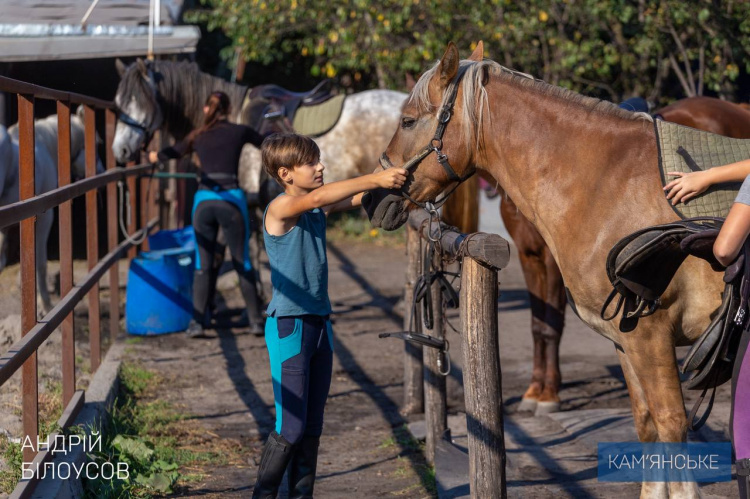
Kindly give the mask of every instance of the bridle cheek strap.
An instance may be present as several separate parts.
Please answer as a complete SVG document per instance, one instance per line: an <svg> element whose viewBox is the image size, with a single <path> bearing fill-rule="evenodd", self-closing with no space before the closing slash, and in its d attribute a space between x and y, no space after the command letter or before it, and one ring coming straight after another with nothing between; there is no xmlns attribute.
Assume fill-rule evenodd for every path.
<svg viewBox="0 0 750 499"><path fill-rule="evenodd" d="M443 145L442 140L445 130L452 116L453 108L457 95L460 80L466 71L466 67L462 67L451 83L448 91L449 96L438 116L438 125L433 138L426 146L405 163L402 167L410 173L428 156L432 153L436 154L438 163L442 166L446 173L449 181L457 183L439 199L432 203L428 202L422 203L415 200L401 189L401 195L416 205L428 211L435 210L444 204L450 194L475 173L477 169L472 169L469 173L463 176L459 176L450 164L448 157L442 150ZM380 159L380 165L384 170L392 165L384 152Z"/></svg>

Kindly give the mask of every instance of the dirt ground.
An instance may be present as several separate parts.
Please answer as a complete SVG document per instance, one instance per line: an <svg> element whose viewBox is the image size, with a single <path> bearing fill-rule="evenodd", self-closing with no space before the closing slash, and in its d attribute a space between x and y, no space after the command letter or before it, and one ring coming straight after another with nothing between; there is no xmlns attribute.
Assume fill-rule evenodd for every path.
<svg viewBox="0 0 750 499"><path fill-rule="evenodd" d="M401 330L402 316L399 301L402 295L406 261L405 248L339 241L329 244L330 294L334 310L335 352L334 371L321 446L316 491L317 497L435 497L435 483L420 451L405 431L405 425L417 417L403 417L399 412L402 396L402 342L394 339L378 339L378 333ZM274 424L274 410L268 358L263 338L248 335L239 324L242 305L235 274L229 271L219 279L218 329L209 331L210 338L189 340L181 334L126 338L126 360L159 373L164 381L156 396L185 411L191 424L205 429L207 445L216 448L216 438L241 457L225 463L207 463L188 471L202 478L180 484L179 497L249 497L263 441ZM596 462L575 457L576 465L568 466L573 439L581 450L583 431L564 432L571 424L516 411L531 374L532 341L529 331L529 301L515 254L508 269L501 271L499 313L504 405L509 419L506 425L509 466L509 495L513 497L607 497L611 495L636 496L640 487L635 484L613 487L596 483ZM622 373L612 344L587 328L568 310L566 330L561 347L563 379L562 410L574 415L590 410L621 410L627 419L630 406ZM463 403L460 337L449 329L453 367L448 379L449 413L462 418ZM2 387L0 427L20 434L17 392L12 385ZM54 379L59 345L42 348L39 369ZM84 304L79 315L79 354L87 359ZM703 490L713 496L734 495L734 484L717 484ZM14 281L3 272L1 285L4 295ZM726 389L721 389L716 400L727 399ZM264 268L264 282L268 282L268 269ZM3 350L9 344L4 335Z"/></svg>

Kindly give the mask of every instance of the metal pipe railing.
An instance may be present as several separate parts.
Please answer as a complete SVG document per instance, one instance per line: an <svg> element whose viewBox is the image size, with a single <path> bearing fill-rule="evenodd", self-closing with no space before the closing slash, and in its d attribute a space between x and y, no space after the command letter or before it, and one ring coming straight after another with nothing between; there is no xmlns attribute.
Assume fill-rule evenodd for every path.
<svg viewBox="0 0 750 499"><path fill-rule="evenodd" d="M0 91L18 94L31 95L38 99L61 101L73 104L82 104L91 106L100 109L106 109L115 107L113 102L95 98L76 93L56 90L9 78L0 76Z"/></svg>
<svg viewBox="0 0 750 499"><path fill-rule="evenodd" d="M38 392L37 349L58 326L62 326L62 352L61 365L63 389L62 401L66 411L59 424L64 427L71 424L83 403L83 395L75 390L75 333L72 313L75 306L88 294L89 300L89 329L91 349L91 370L95 372L101 360L99 281L106 271L110 271L110 338L114 339L119 327L119 282L117 261L124 256L134 257L137 249L132 241L146 236L159 222L158 218L147 220L147 204L142 200L141 229L136 231L135 198L129 205L127 237L118 245L119 222L116 182L126 181L131 195L136 196L136 177L152 173L153 165L130 165L126 168L116 167L112 147L115 131L116 117L113 103L74 93L55 90L0 76L0 91L16 93L18 98L19 128L19 202L0 208L0 229L19 222L21 239L21 323L23 336L0 357L0 387L18 370L22 367L23 407L23 442L36 440L38 435ZM59 209L61 300L41 321L37 321L35 231L36 216L55 207ZM58 189L35 196L35 150L34 109L35 99L56 100L58 116ZM86 219L88 275L76 285L73 278L71 200L83 194L86 199ZM71 149L70 104L84 104L85 161L86 179L71 185ZM97 189L107 185L107 226L108 254L99 260L98 251ZM105 116L106 172L96 176L96 109L103 109ZM37 453L37 449L23 446L23 464L41 461L48 458L50 451ZM32 494L37 476L18 485L21 495ZM147 199L145 190L151 187L142 182L141 200Z"/></svg>

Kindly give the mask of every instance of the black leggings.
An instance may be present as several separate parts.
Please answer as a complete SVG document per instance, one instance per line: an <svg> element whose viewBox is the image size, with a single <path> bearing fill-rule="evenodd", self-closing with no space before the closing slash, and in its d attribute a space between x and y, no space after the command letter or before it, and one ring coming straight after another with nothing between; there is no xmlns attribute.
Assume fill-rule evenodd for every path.
<svg viewBox="0 0 750 499"><path fill-rule="evenodd" d="M218 200L207 200L199 203L194 212L193 223L198 249L200 261L196 263L193 285L193 296L194 318L197 322L207 326L209 312L207 308L209 297L213 295L216 279L212 278L214 257L217 247L218 227L222 228L231 256L233 266L239 277L241 291L247 307L248 318L251 323L262 321L261 309L256 288L254 269L245 270L245 245L249 236L245 231L245 222L239 209L229 202Z"/></svg>

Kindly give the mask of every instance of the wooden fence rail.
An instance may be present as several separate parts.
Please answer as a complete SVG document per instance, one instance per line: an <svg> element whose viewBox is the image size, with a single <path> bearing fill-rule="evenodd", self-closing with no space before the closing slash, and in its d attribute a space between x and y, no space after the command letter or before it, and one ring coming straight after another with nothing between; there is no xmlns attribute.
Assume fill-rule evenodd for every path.
<svg viewBox="0 0 750 499"><path fill-rule="evenodd" d="M20 368L22 372L23 442L31 441L35 447L23 445L23 462L27 464L47 459L51 449L37 453L38 425L38 378L36 354L38 348L58 326L62 326L61 360L63 416L59 422L63 428L73 421L84 402L84 393L75 390L75 332L72 312L76 304L89 294L89 329L92 373L96 371L101 359L100 317L98 283L106 271L110 271L110 339L117 337L119 325L119 283L116 262L126 254L133 256L131 240L150 232L158 222L158 218L146 220L147 209L143 205L141 229L136 230L135 179L151 172L152 164L124 168L116 167L111 146L114 138L116 118L114 103L73 93L54 90L0 76L0 91L17 94L19 121L19 202L0 208L0 229L15 223L20 223L21 320L22 338L0 357L0 387ZM59 209L60 261L60 301L41 321L37 321L35 241L36 216L55 207ZM35 99L56 100L58 116L58 188L35 197L34 116ZM83 194L86 198L86 226L88 275L76 285L73 280L71 200ZM85 163L86 179L70 184L70 104L82 104L84 108ZM116 182L126 179L133 198L128 216L131 223L128 228L129 238L118 245L119 218ZM97 188L107 186L107 226L108 254L100 259L98 253ZM96 176L96 109L103 110L105 120L106 172ZM37 476L21 482L14 495L24 498L32 493Z"/></svg>
<svg viewBox="0 0 750 499"><path fill-rule="evenodd" d="M498 290L498 271L507 265L510 255L508 242L498 235L481 233L461 234L454 229L431 219L426 212L414 211L409 218L407 233L408 262L407 279L407 303L405 323L409 323L411 311L410 295L417 273L421 271L421 253L418 239L436 241L445 257L461 260L460 309L464 356L463 375L469 451L469 480L471 496L475 498L506 496L505 468L500 359L499 353L497 308ZM439 363L442 352L432 347L424 350L424 397L426 432L426 459L434 464L436 443L443 438L448 438L445 377L439 374L447 368ZM414 389L416 374L420 368L413 344L405 353L405 381L404 406L410 409L419 406L419 391ZM434 328L424 332L439 339L443 338L441 310L442 296L436 281L432 286ZM416 316L413 323L418 324Z"/></svg>

